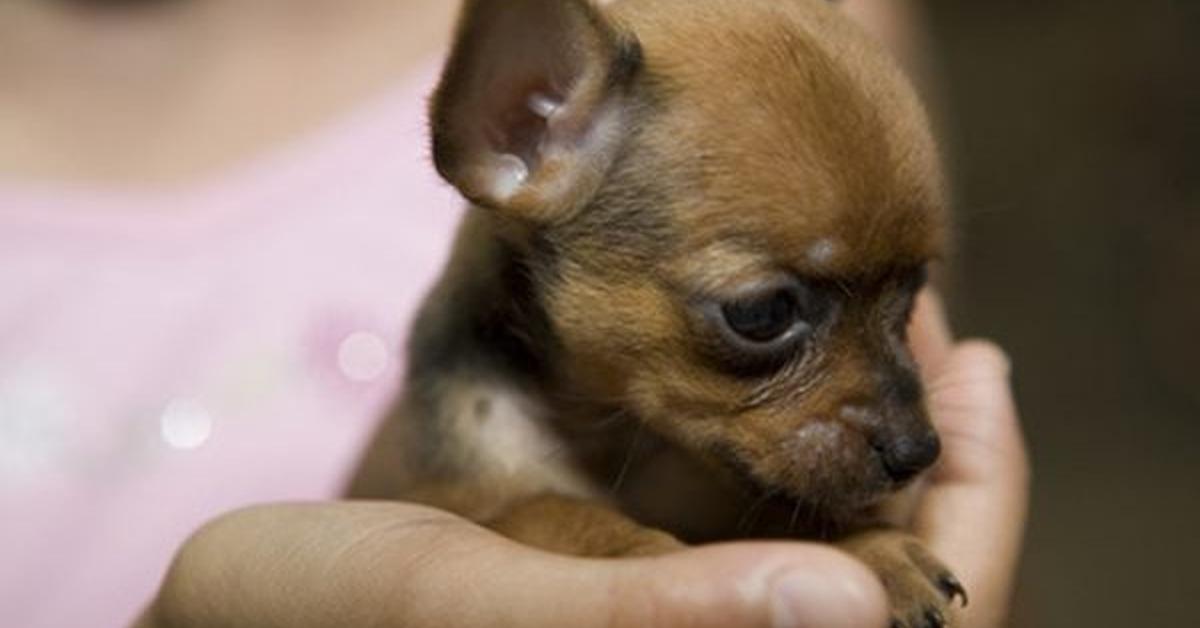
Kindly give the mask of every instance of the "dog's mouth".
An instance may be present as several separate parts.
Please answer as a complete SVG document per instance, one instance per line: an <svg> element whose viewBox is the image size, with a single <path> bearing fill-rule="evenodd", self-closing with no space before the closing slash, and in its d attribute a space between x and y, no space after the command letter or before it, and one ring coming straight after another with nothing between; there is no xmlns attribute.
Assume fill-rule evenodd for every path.
<svg viewBox="0 0 1200 628"><path fill-rule="evenodd" d="M780 538L796 537L826 539L835 538L869 515L887 498L903 488L907 483L893 481L869 455L859 463L857 473L842 473L832 470L818 477L769 479L733 447L719 446L712 450L716 463L744 499L743 514L737 524L737 533L742 536Z"/></svg>
<svg viewBox="0 0 1200 628"><path fill-rule="evenodd" d="M836 495L797 494L786 489L772 486L747 478L741 479L752 492L748 496L748 505L738 522L739 534L762 538L799 538L825 540L838 538L870 516L883 501L899 489L890 487L881 491L861 490L849 495L844 493Z"/></svg>
<svg viewBox="0 0 1200 628"><path fill-rule="evenodd" d="M631 450L616 477L623 478L624 472L642 458L652 459L666 450L675 450L699 466L691 468L716 480L713 495L718 500L712 525L697 529L689 540L698 542L727 540L736 538L832 540L877 517L884 502L910 482L894 478L880 452L858 429L838 423L811 423L825 428L811 435L803 427L789 432L793 438L763 439L741 443L736 438L718 438L701 444L651 429L652 439L639 427L655 424L633 409L618 413L622 424L641 436L639 447Z"/></svg>

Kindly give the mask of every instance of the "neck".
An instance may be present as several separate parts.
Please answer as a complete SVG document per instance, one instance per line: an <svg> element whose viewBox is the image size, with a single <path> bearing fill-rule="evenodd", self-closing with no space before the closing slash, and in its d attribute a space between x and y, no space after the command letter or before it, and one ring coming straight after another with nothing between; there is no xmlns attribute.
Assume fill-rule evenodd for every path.
<svg viewBox="0 0 1200 628"><path fill-rule="evenodd" d="M450 31L454 4L443 0L360 0L348 3L331 0L207 0L201 3L190 0L14 0L0 3L0 76L34 74L46 77L69 76L71 80L85 79L94 74L108 75L117 66L126 77L133 73L151 71L150 66L172 66L199 56L211 56L215 49L234 49L249 42L290 44L305 40L320 40L342 32L386 30L393 41L389 50L399 62L426 57L445 47Z"/></svg>
<svg viewBox="0 0 1200 628"><path fill-rule="evenodd" d="M0 0L0 80L5 95L0 100L0 173L37 178L140 183L187 179L282 141L340 112L439 53L451 30L453 3L436 0L203 0L129 0L121 3L56 0Z"/></svg>

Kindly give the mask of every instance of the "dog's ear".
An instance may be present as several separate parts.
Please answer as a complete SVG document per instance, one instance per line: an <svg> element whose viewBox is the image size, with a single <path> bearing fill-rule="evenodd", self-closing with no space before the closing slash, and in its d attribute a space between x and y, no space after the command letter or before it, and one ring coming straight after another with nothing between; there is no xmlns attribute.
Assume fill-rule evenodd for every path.
<svg viewBox="0 0 1200 628"><path fill-rule="evenodd" d="M435 162L440 174L473 203L541 224L569 216L591 198L608 170L624 138L629 86L641 65L641 48L633 37L623 33L587 0L467 0L460 21L455 46L432 103L433 149Z"/></svg>

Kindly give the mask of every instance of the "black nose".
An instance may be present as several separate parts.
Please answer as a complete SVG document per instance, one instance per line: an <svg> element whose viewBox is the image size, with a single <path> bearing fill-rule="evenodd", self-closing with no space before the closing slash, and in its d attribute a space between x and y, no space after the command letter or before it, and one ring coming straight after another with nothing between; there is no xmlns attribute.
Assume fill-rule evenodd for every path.
<svg viewBox="0 0 1200 628"><path fill-rule="evenodd" d="M931 429L917 436L900 436L876 448L880 455L884 468L891 479L898 483L907 482L934 463L940 454L941 447L939 438Z"/></svg>

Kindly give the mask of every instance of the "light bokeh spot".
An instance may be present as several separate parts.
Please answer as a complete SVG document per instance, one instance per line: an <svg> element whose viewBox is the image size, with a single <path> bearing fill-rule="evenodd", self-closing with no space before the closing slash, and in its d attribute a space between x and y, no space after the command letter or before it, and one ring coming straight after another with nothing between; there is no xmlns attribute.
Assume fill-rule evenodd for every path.
<svg viewBox="0 0 1200 628"><path fill-rule="evenodd" d="M166 407L160 419L161 436L164 442L172 448L180 450L194 450L203 446L211 437L213 429L213 417L197 400L182 398L170 401Z"/></svg>
<svg viewBox="0 0 1200 628"><path fill-rule="evenodd" d="M360 331L350 334L339 344L337 358L339 371L350 381L360 383L370 383L379 380L389 369L392 359L388 345L382 337L373 333Z"/></svg>

